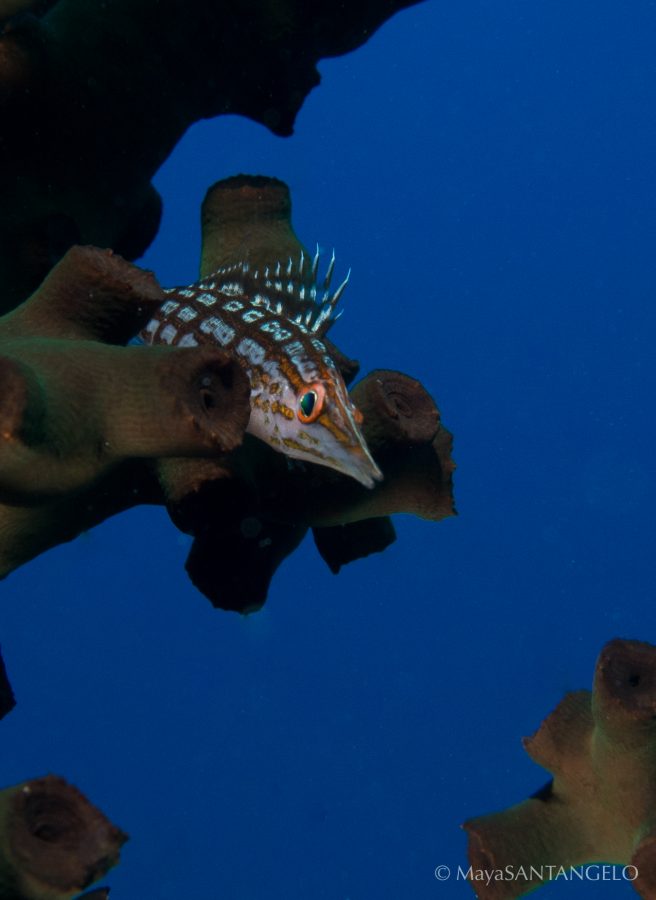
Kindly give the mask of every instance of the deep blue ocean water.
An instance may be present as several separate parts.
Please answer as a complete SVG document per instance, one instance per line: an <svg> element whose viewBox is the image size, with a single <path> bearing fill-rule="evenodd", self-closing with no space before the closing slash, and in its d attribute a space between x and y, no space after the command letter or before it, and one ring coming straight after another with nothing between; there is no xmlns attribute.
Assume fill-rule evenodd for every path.
<svg viewBox="0 0 656 900"><path fill-rule="evenodd" d="M191 586L182 570L190 540L177 532L162 509L136 509L27 565L4 582L0 619L2 649L19 705L2 723L1 763L4 785L51 771L66 776L132 836L111 876L112 900L438 900L473 896L463 881L436 882L436 865L466 866L462 820L519 802L549 777L523 753L520 738L533 732L568 690L590 686L595 660L604 643L617 635L656 642L654 595L656 248L656 61L656 4L647 1L429 2L397 15L355 54L321 63L323 83L306 101L291 139L274 138L262 127L232 116L198 124L187 135L155 179L166 203L162 230L143 261L167 286L195 280L199 253L199 205L209 184L237 172L277 175L292 187L296 233L308 244L337 249L338 266L354 269L333 339L364 368L397 368L419 378L433 394L455 439L457 517L436 524L397 516L398 541L389 550L330 575L309 539L279 570L264 611L247 618L214 610ZM635 897L628 883L557 883L540 890L543 898Z"/></svg>

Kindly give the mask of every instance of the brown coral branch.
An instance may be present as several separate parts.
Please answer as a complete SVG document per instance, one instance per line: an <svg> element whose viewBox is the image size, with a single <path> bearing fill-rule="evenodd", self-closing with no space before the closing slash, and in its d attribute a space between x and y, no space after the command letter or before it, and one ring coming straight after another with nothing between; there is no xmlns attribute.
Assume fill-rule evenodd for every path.
<svg viewBox="0 0 656 900"><path fill-rule="evenodd" d="M650 899L656 896L656 818L654 812L656 787L656 647L642 642L616 639L605 646L598 658L592 692L584 691L569 694L524 745L531 757L554 774L551 788L507 810L467 821L464 826L469 834L469 854L476 894L484 900L505 900L523 895L569 867L592 863L614 863L627 867L625 875L641 896ZM502 872L508 867L521 876L496 880L493 873Z"/></svg>
<svg viewBox="0 0 656 900"><path fill-rule="evenodd" d="M75 788L57 776L47 776L26 782L0 792L0 897L14 900L67 900L99 879L119 861L119 850L128 837L117 828ZM89 896L107 896L105 888Z"/></svg>

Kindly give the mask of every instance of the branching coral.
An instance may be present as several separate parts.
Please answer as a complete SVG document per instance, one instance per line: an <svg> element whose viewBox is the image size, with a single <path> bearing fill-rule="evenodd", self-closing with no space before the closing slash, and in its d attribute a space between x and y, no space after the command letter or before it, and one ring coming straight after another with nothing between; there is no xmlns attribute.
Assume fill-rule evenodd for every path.
<svg viewBox="0 0 656 900"><path fill-rule="evenodd" d="M0 792L0 896L5 900L68 900L100 878L118 862L120 848L128 837L117 828L75 788L53 775L25 782ZM108 895L103 888L84 896L97 900Z"/></svg>
<svg viewBox="0 0 656 900"><path fill-rule="evenodd" d="M533 736L523 742L530 757L553 774L553 782L535 796L507 810L471 820L464 825L469 834L469 854L475 890L482 900L511 900L542 884L541 878L557 877L563 870L589 863L614 863L631 867L624 873L642 897L654 900L656 891L656 647L642 642L615 639L605 646L597 660L593 690L569 693Z"/></svg>

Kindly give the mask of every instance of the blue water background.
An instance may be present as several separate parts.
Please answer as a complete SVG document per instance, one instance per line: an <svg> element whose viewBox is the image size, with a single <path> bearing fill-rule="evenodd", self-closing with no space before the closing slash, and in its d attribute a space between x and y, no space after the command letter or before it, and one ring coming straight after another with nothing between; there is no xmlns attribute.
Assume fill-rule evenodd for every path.
<svg viewBox="0 0 656 900"><path fill-rule="evenodd" d="M239 171L276 175L291 184L296 231L307 244L337 249L339 271L354 270L334 339L364 367L397 368L421 379L438 401L445 423L455 434L457 517L437 524L397 516L398 542L388 550L331 576L309 538L277 574L265 610L247 619L215 610L190 585L182 568L189 544L160 509L136 509L24 567L2 585L0 635L19 706L2 724L0 759L4 785L53 770L71 780L132 836L112 876L112 900L179 900L184 897L254 900L435 900L473 896L463 881L436 882L434 867L466 865L462 820L518 802L544 783L548 775L527 758L520 745L568 690L590 686L596 654L615 635L656 642L654 599L656 231L656 75L654 2L457 2L430 2L396 16L355 54L321 63L323 83L305 102L292 139L279 139L247 120L226 117L194 126L155 179L166 204L161 234L143 261L167 285L194 281L199 257L199 203L211 182ZM543 898L635 897L628 884L553 884L540 892Z"/></svg>

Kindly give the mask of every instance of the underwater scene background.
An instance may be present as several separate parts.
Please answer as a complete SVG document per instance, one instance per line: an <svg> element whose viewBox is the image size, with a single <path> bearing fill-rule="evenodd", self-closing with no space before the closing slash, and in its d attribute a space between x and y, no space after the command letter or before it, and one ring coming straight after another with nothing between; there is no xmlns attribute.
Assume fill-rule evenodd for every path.
<svg viewBox="0 0 656 900"><path fill-rule="evenodd" d="M291 185L296 233L308 244L337 250L338 272L353 267L342 318L330 336L367 371L382 366L418 377L438 401L444 423L454 434L456 517L436 524L395 516L398 541L386 551L330 574L309 538L276 575L265 609L247 618L215 610L191 585L183 570L190 539L175 530L163 509L138 508L35 560L4 581L0 620L1 646L19 705L3 723L0 750L4 785L51 771L66 777L132 836L111 876L112 900L218 897L228 900L393 900L473 896L466 881L435 879L436 866L466 867L464 820L520 802L550 777L527 757L521 745L568 690L590 687L596 657L606 641L617 636L654 641L654 410L656 123L653 2L467 3L428 2L396 16L355 53L321 63L322 85L307 98L290 139L280 139L245 119L225 117L193 126L155 180L166 204L162 230L143 261L167 287L196 279L200 241L198 209L208 185L237 171L275 175ZM621 881L551 883L540 890L546 898L636 896L630 884Z"/></svg>

